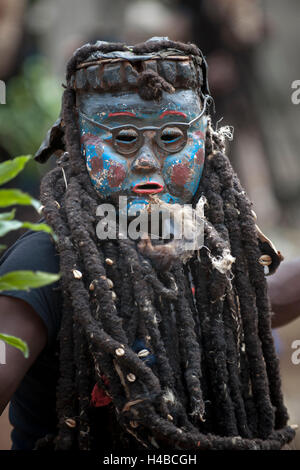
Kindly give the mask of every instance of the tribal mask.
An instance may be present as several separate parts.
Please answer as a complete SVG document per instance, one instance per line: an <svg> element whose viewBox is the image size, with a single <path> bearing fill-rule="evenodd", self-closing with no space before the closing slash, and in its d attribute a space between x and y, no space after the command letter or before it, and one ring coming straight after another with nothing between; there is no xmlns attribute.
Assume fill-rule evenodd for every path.
<svg viewBox="0 0 300 470"><path fill-rule="evenodd" d="M196 191L201 177L204 163L204 147L207 116L198 96L194 90L179 90L172 94L164 92L159 102L143 100L137 92L103 93L84 93L79 95L78 102L82 154L86 160L87 169L93 185L103 199L110 199L117 204L119 195L127 196L128 206L135 210L142 208L148 203L148 195L157 194L159 198L168 203L190 203Z"/></svg>
<svg viewBox="0 0 300 470"><path fill-rule="evenodd" d="M207 82L207 66L203 57L189 55L173 48L166 49L163 53L151 52L152 45L164 38L153 38L148 41L150 51L147 55L134 52L129 46L124 50L102 53L98 51L91 54L68 79L68 85L76 91L76 114L80 137L81 150L92 185L98 193L100 199L110 201L117 206L119 196L127 196L128 214L134 214L149 203L149 196L156 194L158 198L167 203L191 203L199 184L204 166L205 146L205 136L208 120L207 110L210 98ZM44 143L35 157L41 162L47 158L47 152L60 140L61 120L58 120L49 133L48 142Z"/></svg>

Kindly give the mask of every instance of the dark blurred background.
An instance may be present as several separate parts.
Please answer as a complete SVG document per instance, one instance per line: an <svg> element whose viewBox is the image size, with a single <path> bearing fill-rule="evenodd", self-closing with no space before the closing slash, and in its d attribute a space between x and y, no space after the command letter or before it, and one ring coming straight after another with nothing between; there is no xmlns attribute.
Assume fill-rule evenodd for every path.
<svg viewBox="0 0 300 470"><path fill-rule="evenodd" d="M216 112L212 117L216 126L230 125L234 127L234 140L228 144L227 150L233 165L254 204L259 226L272 240L287 260L300 255L300 106L292 103L292 83L300 78L299 39L300 0L53 0L0 0L0 79L6 83L6 104L0 105L0 161L20 155L35 154L47 131L59 116L66 61L75 49L85 43L97 40L124 41L130 44L145 40L152 36L167 36L171 39L194 42L201 48L208 61L210 89L215 100ZM300 423L300 404L298 398L300 383L300 365L293 365L291 359L291 343L300 337L300 320L273 332L280 360L284 392L292 423ZM32 161L18 178L11 182L9 186L21 188L38 198L40 178L56 163L51 161L45 165L36 164ZM9 449L10 445L8 420L6 412L0 419L0 449ZM23 207L16 212L19 219L37 221L39 217L30 207ZM22 233L13 231L3 242L9 245ZM291 448L300 449L299 433Z"/></svg>

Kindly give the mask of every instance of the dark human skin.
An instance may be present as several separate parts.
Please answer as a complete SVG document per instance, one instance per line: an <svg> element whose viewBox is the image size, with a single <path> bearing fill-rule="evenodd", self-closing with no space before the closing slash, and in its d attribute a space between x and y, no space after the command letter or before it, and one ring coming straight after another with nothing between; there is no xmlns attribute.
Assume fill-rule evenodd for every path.
<svg viewBox="0 0 300 470"><path fill-rule="evenodd" d="M0 365L0 413L2 413L14 392L15 392L24 376L46 345L47 341L47 331L43 322L30 305L25 301L8 296L0 295L0 332L16 336L22 338L28 345L30 353L29 358L25 359L22 353L15 348L7 345L6 352L6 364ZM292 261L282 263L276 272L268 278L268 285L273 314L272 318L272 327L277 328L285 325L296 319L300 314L300 257Z"/></svg>
<svg viewBox="0 0 300 470"><path fill-rule="evenodd" d="M27 360L18 349L8 345L6 347L6 364L0 364L0 413L2 413L14 392L15 392L24 376L46 345L47 341L47 329L43 322L32 307L26 302L22 300L7 296L0 295L0 332L22 338L28 345L30 354Z"/></svg>
<svg viewBox="0 0 300 470"><path fill-rule="evenodd" d="M271 302L273 314L272 321L272 327L277 328L285 325L291 322L300 316L300 257L288 262L283 262L275 273L267 279L268 283L268 290Z"/></svg>

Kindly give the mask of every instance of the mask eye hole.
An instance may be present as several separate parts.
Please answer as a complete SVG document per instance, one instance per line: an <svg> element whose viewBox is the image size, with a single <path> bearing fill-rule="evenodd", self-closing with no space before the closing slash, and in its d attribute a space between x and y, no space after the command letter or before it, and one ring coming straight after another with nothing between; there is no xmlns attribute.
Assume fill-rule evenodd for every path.
<svg viewBox="0 0 300 470"><path fill-rule="evenodd" d="M186 143L186 137L184 133L180 128L176 127L165 127L162 131L160 135L160 145L168 151L174 152L178 151L184 147Z"/></svg>
<svg viewBox="0 0 300 470"><path fill-rule="evenodd" d="M168 128L164 128L162 132L160 137L163 142L166 143L170 143L175 142L183 138L183 134L181 130L179 128L173 127L166 127Z"/></svg>
<svg viewBox="0 0 300 470"><path fill-rule="evenodd" d="M116 142L121 143L127 143L129 144L134 142L137 141L138 136L136 131L133 129L124 129L119 131L115 138Z"/></svg>
<svg viewBox="0 0 300 470"><path fill-rule="evenodd" d="M124 154L129 154L133 152L137 149L139 142L139 138L138 133L135 129L131 128L125 128L127 129L122 129L115 134L114 139L114 144L117 151Z"/></svg>

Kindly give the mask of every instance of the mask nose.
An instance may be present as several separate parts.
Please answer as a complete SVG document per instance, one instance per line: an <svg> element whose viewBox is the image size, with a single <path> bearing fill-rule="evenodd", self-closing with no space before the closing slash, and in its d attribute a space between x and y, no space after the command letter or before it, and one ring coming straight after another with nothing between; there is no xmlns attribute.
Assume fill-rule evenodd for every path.
<svg viewBox="0 0 300 470"><path fill-rule="evenodd" d="M132 164L132 171L139 172L152 172L158 170L160 167L158 162L152 150L149 145L150 144L145 143L140 149L138 154Z"/></svg>

